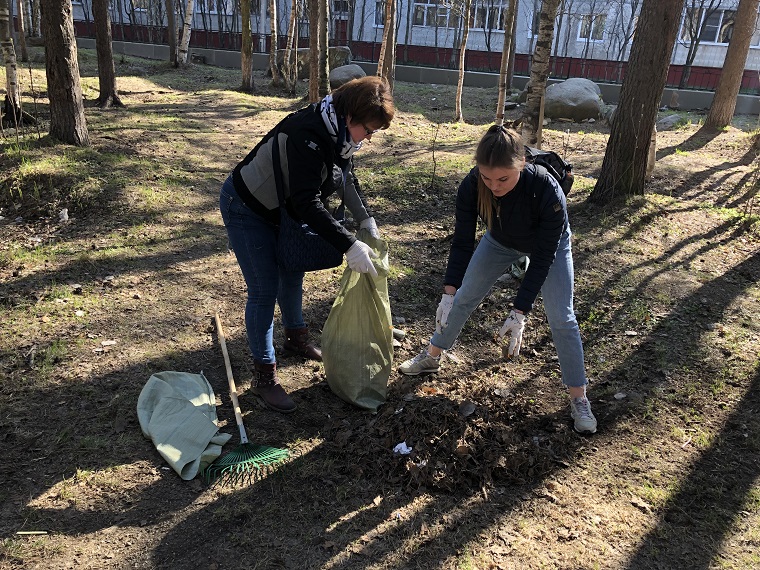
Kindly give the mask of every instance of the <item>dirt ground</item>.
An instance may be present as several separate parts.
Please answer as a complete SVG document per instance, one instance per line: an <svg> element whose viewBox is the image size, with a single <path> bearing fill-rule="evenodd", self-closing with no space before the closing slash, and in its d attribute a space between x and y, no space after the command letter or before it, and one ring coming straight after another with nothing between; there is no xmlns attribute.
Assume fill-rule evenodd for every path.
<svg viewBox="0 0 760 570"><path fill-rule="evenodd" d="M412 379L391 373L387 401L375 415L351 407L329 391L322 365L279 354L280 379L300 406L288 417L265 409L249 392L251 372L243 319L245 288L218 212L218 190L227 173L283 114L303 104L270 88L260 75L253 96L235 91L237 73L199 65L175 71L164 64L124 58L116 64L126 109L86 109L92 148L77 149L4 132L0 192L0 442L2 449L0 500L0 568L53 569L464 569L744 569L760 567L760 266L757 192L758 162L752 147L757 117L737 117L734 126L713 134L700 127L700 113L684 113L681 126L658 134L658 163L646 195L607 209L588 203L610 130L602 123L552 123L546 127L544 147L559 151L573 163L577 180L568 200L574 239L576 302L599 433L585 438L573 433L557 360L541 305L530 316L520 360L507 363L494 339L518 284L513 278L500 282L471 318L438 374ZM419 352L431 334L453 226L453 202L457 185L471 164L475 141L489 124L497 95L492 90L466 90L465 123L452 124L454 86L397 84L395 94L399 111L394 124L357 154L358 174L391 252L390 299L396 326L407 334L393 354L397 364ZM221 353L211 318L221 312L250 441L291 449L292 459L250 484L228 487L180 480L141 433L135 409L139 393L152 374L168 370L205 374L216 393L221 428L238 442ZM343 268L307 274L303 307L316 336L331 310ZM93 52L80 53L86 101L98 95ZM36 69L35 86L24 87L44 119L44 70ZM414 450L407 456L393 455L392 448L403 440ZM282 344L282 330L276 321L276 344Z"/></svg>

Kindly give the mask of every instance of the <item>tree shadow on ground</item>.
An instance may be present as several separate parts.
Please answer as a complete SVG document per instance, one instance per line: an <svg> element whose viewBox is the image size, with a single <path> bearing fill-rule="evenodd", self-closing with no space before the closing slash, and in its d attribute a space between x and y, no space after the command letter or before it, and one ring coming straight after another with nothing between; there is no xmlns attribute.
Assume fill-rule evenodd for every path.
<svg viewBox="0 0 760 570"><path fill-rule="evenodd" d="M294 567L369 568L381 564L399 568L436 567L458 555L472 540L499 525L499 520L517 508L551 473L538 477L525 486L509 487L506 493L493 492L487 498L476 490L464 494L426 493L378 473L356 470L357 463L330 445L323 444L278 472L278 491L256 486L226 495L173 528L153 554L156 564L183 565L200 555L200 551L180 553L188 538L201 537L202 520L217 518L219 531L210 556L217 563L233 562L229 549L234 545L234 559L240 567ZM628 405L606 402L600 406L602 433L612 433L616 424L627 418L638 418L647 405L658 406L659 396L651 388L681 389L660 375L648 376L645 364L660 353L661 336L679 337L679 350L669 352L669 368L693 366L704 330L682 325L681 315L702 304L701 298L720 298L722 308L741 295L760 273L760 261L751 259L734 268L732 279L716 278L679 301L667 317L659 321L627 358L600 380L626 387L644 394L641 403ZM309 408L322 413L330 406L320 403L324 396L310 389L298 397L309 400ZM708 366L700 375L699 386L704 391L718 370L717 362L714 370ZM700 459L706 470L713 461L726 458L709 452ZM737 476L734 485L743 490L752 484ZM681 558L699 563L700 554L684 553ZM674 534L664 548L674 547L683 537ZM315 537L309 530L321 526L324 530ZM311 437L321 438L325 435L319 428ZM719 527L706 529L713 535L721 533ZM296 558L290 559L296 544L300 544ZM736 516L738 499L729 507ZM749 414L749 409L740 407L736 414ZM666 254L673 257L683 243ZM737 458L745 449L731 450ZM601 284L599 292L607 291L608 284ZM396 523L401 512L408 518ZM727 511L722 520L728 521L731 515ZM678 507L690 507L683 500ZM417 546L409 551L410 540ZM310 423L316 429L319 420ZM745 470L742 477L753 475Z"/></svg>
<svg viewBox="0 0 760 570"><path fill-rule="evenodd" d="M742 510L752 486L760 473L757 458L759 424L757 418L759 377L756 370L754 380L735 379L733 384L743 395L740 402L725 421L723 427L708 450L700 455L677 494L666 503L657 528L651 531L627 568L707 568L718 554L721 543ZM670 379L669 374L680 369L699 369L699 376L689 378L697 387L697 397L690 405L711 422L719 408L710 390L716 379L722 377L723 359L709 359L700 351L699 341L702 336L711 334L709 330L690 326L683 317L704 307L703 299L713 299L711 311L703 317L710 322L722 322L725 318L724 310L760 279L760 259L753 257L742 262L725 275L707 282L677 303L669 312L668 317L658 322L631 354L618 366L607 373L603 383L611 384L614 391L627 389L633 393L645 394L644 408L647 400L665 417L671 412L657 390L678 396L683 387ZM677 343L678 348L667 350L666 369L656 368L665 355L662 337ZM613 403L610 407L610 419L630 412ZM726 243L736 239L737 235L725 235L722 241ZM706 535L714 538L708 543L703 542Z"/></svg>
<svg viewBox="0 0 760 570"><path fill-rule="evenodd" d="M760 372L758 368L750 385L746 387L742 398L725 421L723 429L716 435L708 449L691 465L689 472L680 482L678 492L668 500L658 518L657 525L649 532L626 566L629 570L677 568L708 569L721 564L723 548L731 533L740 523L742 514L757 508L751 494L760 474ZM704 536L709 536L707 543Z"/></svg>
<svg viewBox="0 0 760 570"><path fill-rule="evenodd" d="M167 511L180 511L197 499L197 488L178 485L175 473L160 468L160 458L150 442L141 435L135 412L139 392L152 373L161 369L148 361L109 371L101 376L89 376L83 372L81 381L54 382L39 388L26 387L4 394L3 422L0 426L0 440L5 441L4 462L15 483L4 488L0 511L0 527L4 536L12 531L41 528L55 534L72 535L94 532L113 525L138 526L143 522L161 519ZM208 363L209 354L204 350L193 354L177 354L164 359L163 364L171 367L181 361L193 362L196 373ZM75 500L68 501L71 486L85 488L98 509L81 509ZM126 477L131 469L129 492L111 493L109 481L111 477ZM167 510L156 510L156 504L164 504Z"/></svg>
<svg viewBox="0 0 760 570"><path fill-rule="evenodd" d="M703 183L720 174L722 178L711 181L710 187L723 189L723 198L716 200L716 204L723 205L731 198L735 197L734 188L741 188L752 174L752 171L743 173L738 181L729 188L724 182L738 172L742 172L741 167L749 166L758 154L750 148L739 160L724 162L710 168L692 171L685 179L681 179L682 172L678 173L678 186L666 185L660 190L655 189L656 193L663 194L681 199L693 199L698 198L704 190Z"/></svg>
<svg viewBox="0 0 760 570"><path fill-rule="evenodd" d="M703 126L701 126L697 131L684 141L676 145L662 148L657 150L656 156L656 160L661 160L666 157L673 154L678 150L686 152L698 150L702 148L708 144L718 136L720 135L721 131Z"/></svg>

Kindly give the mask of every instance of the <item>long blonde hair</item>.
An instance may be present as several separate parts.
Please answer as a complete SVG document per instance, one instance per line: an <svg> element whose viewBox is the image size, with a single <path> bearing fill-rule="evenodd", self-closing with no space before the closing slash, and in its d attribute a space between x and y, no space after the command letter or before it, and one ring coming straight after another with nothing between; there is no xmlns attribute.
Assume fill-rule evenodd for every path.
<svg viewBox="0 0 760 570"><path fill-rule="evenodd" d="M483 136L477 146L475 153L475 161L477 166L514 168L522 168L524 157L524 145L520 134L515 130L499 125L492 125ZM493 220L493 195L491 191L485 184L480 176L478 176L478 210L481 217L485 222L490 230Z"/></svg>

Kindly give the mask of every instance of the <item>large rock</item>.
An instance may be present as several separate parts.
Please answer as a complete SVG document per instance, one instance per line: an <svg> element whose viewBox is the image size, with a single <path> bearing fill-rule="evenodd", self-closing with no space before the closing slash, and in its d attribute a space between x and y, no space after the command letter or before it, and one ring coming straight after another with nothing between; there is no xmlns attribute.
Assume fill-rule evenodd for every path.
<svg viewBox="0 0 760 570"><path fill-rule="evenodd" d="M330 69L337 68L351 63L352 55L349 47L345 46L335 46L328 49L328 64ZM305 79L309 77L310 61L311 53L309 48L299 48L297 52L298 79ZM278 50L277 55L277 59L279 68L282 73L286 50Z"/></svg>
<svg viewBox="0 0 760 570"><path fill-rule="evenodd" d="M544 115L552 119L567 118L577 121L581 121L585 119L598 119L601 113L603 102L600 88L594 82L584 78L571 78L562 82L550 85L546 88L544 108Z"/></svg>
<svg viewBox="0 0 760 570"><path fill-rule="evenodd" d="M656 123L656 127L657 131L663 131L672 130L676 128L681 124L685 122L681 116L677 114L673 114L660 118Z"/></svg>
<svg viewBox="0 0 760 570"><path fill-rule="evenodd" d="M357 78L365 77L366 75L362 67L356 64L351 64L345 65L330 70L329 77L330 89L333 90L350 81Z"/></svg>

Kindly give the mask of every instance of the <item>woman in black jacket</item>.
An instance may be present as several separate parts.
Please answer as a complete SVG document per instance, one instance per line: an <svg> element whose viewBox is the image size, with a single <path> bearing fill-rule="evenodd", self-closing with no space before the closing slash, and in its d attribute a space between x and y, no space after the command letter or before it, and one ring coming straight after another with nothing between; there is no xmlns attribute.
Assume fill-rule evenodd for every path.
<svg viewBox="0 0 760 570"><path fill-rule="evenodd" d="M500 338L510 335L509 358L519 355L526 319L540 291L562 370L562 380L569 392L574 429L582 433L594 433L598 427L585 392L588 381L585 373L583 348L573 308L574 275L572 262L571 237L564 194L556 180L543 168L525 164L523 144L518 133L499 125L493 125L478 143L475 155L476 165L460 185L456 201L456 225L444 281L444 292L436 314L436 330L427 349L401 365L400 372L409 375L437 372L441 354L452 346L466 321L500 276L521 257L527 256L530 262L514 301L514 306L499 333ZM475 249L475 243L478 218L482 219L488 229Z"/></svg>
<svg viewBox="0 0 760 570"><path fill-rule="evenodd" d="M278 382L273 341L273 325L275 302L279 305L286 336L284 349L320 361L322 353L309 341L307 328L302 315L303 273L283 270L278 264L277 245L280 216L278 196L273 164L273 144L278 144L285 204L292 217L309 225L311 229L345 255L349 268L361 272L376 273L371 257L373 251L336 221L325 206L328 196L337 192L358 223L378 238L377 226L359 189L352 167L352 155L377 131L389 127L395 112L389 85L376 75L350 81L319 102L290 115L264 137L234 169L222 187L220 197L220 208L230 243L247 284L248 294L245 317L249 347L254 359L252 390L270 408L286 413L294 411L297 405Z"/></svg>

